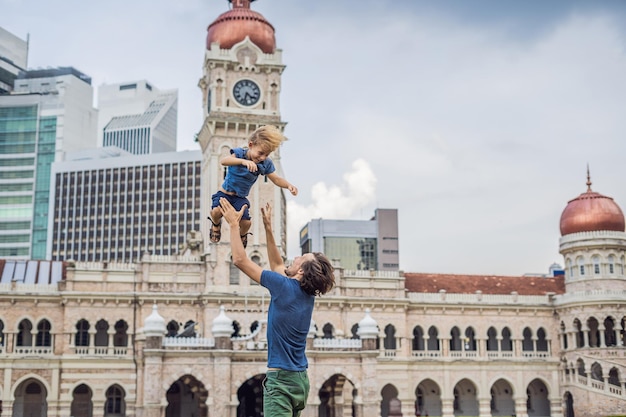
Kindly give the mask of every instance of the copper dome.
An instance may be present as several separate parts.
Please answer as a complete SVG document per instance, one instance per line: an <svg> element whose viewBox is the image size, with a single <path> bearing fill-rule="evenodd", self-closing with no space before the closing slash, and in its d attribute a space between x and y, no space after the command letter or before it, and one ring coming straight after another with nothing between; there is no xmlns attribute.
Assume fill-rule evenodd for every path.
<svg viewBox="0 0 626 417"><path fill-rule="evenodd" d="M591 183L588 173L587 191L576 198L570 201L562 213L560 221L560 230L562 236L573 233L588 231L599 231L603 230L625 232L625 220L622 211L612 198L600 194L591 190Z"/></svg>
<svg viewBox="0 0 626 417"><path fill-rule="evenodd" d="M265 53L272 54L276 50L275 33L273 26L260 14L250 9L250 4L251 0L231 0L234 8L220 15L215 21L208 26L206 44L208 50L212 42L219 42L221 49L229 49L236 44L244 40L246 36Z"/></svg>

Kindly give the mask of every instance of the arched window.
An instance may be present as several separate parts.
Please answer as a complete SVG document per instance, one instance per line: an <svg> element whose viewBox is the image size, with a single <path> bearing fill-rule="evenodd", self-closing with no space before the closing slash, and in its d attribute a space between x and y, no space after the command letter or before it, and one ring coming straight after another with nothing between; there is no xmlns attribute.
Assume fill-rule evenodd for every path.
<svg viewBox="0 0 626 417"><path fill-rule="evenodd" d="M568 339L566 330L564 322L561 322L560 325L561 339L562 337L562 344L563 350L567 350L568 348Z"/></svg>
<svg viewBox="0 0 626 417"><path fill-rule="evenodd" d="M323 338L326 339L330 339L334 338L334 328L332 324L330 323L326 323L323 327L322 329L323 333Z"/></svg>
<svg viewBox="0 0 626 417"><path fill-rule="evenodd" d="M392 324L388 324L385 328L384 348L388 350L394 350L396 349L395 328Z"/></svg>
<svg viewBox="0 0 626 417"><path fill-rule="evenodd" d="M603 381L603 372L602 368L600 364L596 362L594 362L591 367L591 379L599 381Z"/></svg>
<svg viewBox="0 0 626 417"><path fill-rule="evenodd" d="M578 375L583 376L587 376L585 369L585 364L583 360L582 359L578 359L577 362L577 371Z"/></svg>
<svg viewBox="0 0 626 417"><path fill-rule="evenodd" d="M504 351L511 352L513 349L513 344L511 338L511 332L508 327L505 327L502 331L501 350Z"/></svg>
<svg viewBox="0 0 626 417"><path fill-rule="evenodd" d="M609 255L608 258L608 271L611 275L615 273L615 256L613 255Z"/></svg>
<svg viewBox="0 0 626 417"><path fill-rule="evenodd" d="M596 318L590 317L587 322L587 324L589 331L588 337L589 339L589 347L600 347L600 339L599 324Z"/></svg>
<svg viewBox="0 0 626 417"><path fill-rule="evenodd" d="M611 367L609 374L608 383L615 386L621 387L619 369L614 367L612 369Z"/></svg>
<svg viewBox="0 0 626 417"><path fill-rule="evenodd" d="M420 326L416 326L413 330L412 350L415 351L420 351L425 350L424 341L424 334L423 330Z"/></svg>
<svg viewBox="0 0 626 417"><path fill-rule="evenodd" d="M623 275L624 273L624 269L625 257L623 256L620 257L620 262L618 265L618 274Z"/></svg>
<svg viewBox="0 0 626 417"><path fill-rule="evenodd" d="M4 324L2 320L0 320L0 346L4 346L5 345L4 334L3 332L4 328Z"/></svg>
<svg viewBox="0 0 626 417"><path fill-rule="evenodd" d="M494 327L490 327L487 332L487 351L498 351L498 347L497 332L495 328Z"/></svg>
<svg viewBox="0 0 626 417"><path fill-rule="evenodd" d="M450 333L451 337L450 342L450 351L461 351L462 349L460 334L460 330L455 326L456 327L453 327Z"/></svg>
<svg viewBox="0 0 626 417"><path fill-rule="evenodd" d="M85 384L81 384L73 390L72 396L73 398L71 405L71 416L80 417L91 417L93 414L92 393L89 387Z"/></svg>
<svg viewBox="0 0 626 417"><path fill-rule="evenodd" d="M125 416L125 403L124 399L125 395L124 391L117 385L112 385L106 392L105 413L105 417L110 417Z"/></svg>
<svg viewBox="0 0 626 417"><path fill-rule="evenodd" d="M523 330L523 334L522 349L524 351L534 351L534 344L532 338L532 333L531 328L527 327Z"/></svg>
<svg viewBox="0 0 626 417"><path fill-rule="evenodd" d="M476 351L476 346L475 333L473 328L472 327L468 327L465 332L464 347L466 351Z"/></svg>
<svg viewBox="0 0 626 417"><path fill-rule="evenodd" d="M604 329L605 343L607 347L612 346L616 346L617 344L616 336L615 327L614 321L612 317L607 317L604 321Z"/></svg>
<svg viewBox="0 0 626 417"><path fill-rule="evenodd" d="M582 325L579 319L575 319L573 323L574 329L576 329L576 347L581 349L584 345L584 334L582 330Z"/></svg>
<svg viewBox="0 0 626 417"><path fill-rule="evenodd" d="M128 347L128 338L127 331L128 327L127 323L123 320L118 320L115 325L115 332L113 340L113 345L117 347Z"/></svg>
<svg viewBox="0 0 626 417"><path fill-rule="evenodd" d="M18 331L16 343L17 346L25 347L26 346L32 346L32 324L28 319L24 319L19 323L18 327Z"/></svg>
<svg viewBox="0 0 626 417"><path fill-rule="evenodd" d="M94 340L94 345L98 347L109 347L109 337L108 333L109 325L107 321L101 318L96 324L96 334Z"/></svg>
<svg viewBox="0 0 626 417"><path fill-rule="evenodd" d="M600 273L600 258L598 255L594 255L592 258L593 270L594 275L599 275Z"/></svg>
<svg viewBox="0 0 626 417"><path fill-rule="evenodd" d="M76 325L75 346L89 346L90 339L89 330L90 326L88 321L84 319L80 319Z"/></svg>
<svg viewBox="0 0 626 417"><path fill-rule="evenodd" d="M578 257L577 260L578 271L580 276L584 276L585 275L585 271L584 260L582 257Z"/></svg>
<svg viewBox="0 0 626 417"><path fill-rule="evenodd" d="M548 344L546 338L546 333L544 329L543 328L539 328L537 332L537 341L536 345L538 353L539 352L547 352L548 350Z"/></svg>
<svg viewBox="0 0 626 417"><path fill-rule="evenodd" d="M429 329L428 334L429 335L428 342L428 350L431 351L439 351L440 349L438 335L438 330L433 326L432 325Z"/></svg>
<svg viewBox="0 0 626 417"><path fill-rule="evenodd" d="M180 327L178 323L174 320L170 320L167 325L166 327L167 333L166 332L166 337L175 337L178 333Z"/></svg>
<svg viewBox="0 0 626 417"><path fill-rule="evenodd" d="M43 318L38 324L37 328L38 332L36 336L36 346L44 346L48 347L51 346L51 333L50 335L51 326L49 321Z"/></svg>

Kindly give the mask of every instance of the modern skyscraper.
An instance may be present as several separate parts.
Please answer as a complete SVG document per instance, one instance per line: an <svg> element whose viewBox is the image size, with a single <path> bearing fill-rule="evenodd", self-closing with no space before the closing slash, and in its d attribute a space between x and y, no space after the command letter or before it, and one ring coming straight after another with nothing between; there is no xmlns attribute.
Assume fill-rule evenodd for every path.
<svg viewBox="0 0 626 417"><path fill-rule="evenodd" d="M98 262L136 262L145 253L156 255L173 255L178 253L190 232L200 230L200 181L201 151L157 153L148 155L133 155L114 147L106 147L67 155L66 161L52 164L52 174L55 186L51 193L50 216L48 224L50 232L47 259Z"/></svg>
<svg viewBox="0 0 626 417"><path fill-rule="evenodd" d="M98 132L98 143L104 146L115 146L134 154L143 154L176 151L177 141L177 112L178 94L177 90L167 90L161 91L144 80L126 83L101 85L98 89L98 107L99 111Z"/></svg>
<svg viewBox="0 0 626 417"><path fill-rule="evenodd" d="M6 94L12 91L14 82L21 70L25 71L27 67L28 45L28 41L23 40L4 29L0 26L0 94Z"/></svg>
<svg viewBox="0 0 626 417"><path fill-rule="evenodd" d="M50 178L50 167L53 161L62 159L63 152L95 147L97 113L93 106L93 92L90 78L70 66L56 69L35 70L21 73L15 81L13 94L0 96L0 256L9 258L44 259L46 251Z"/></svg>
<svg viewBox="0 0 626 417"><path fill-rule="evenodd" d="M340 259L343 267L350 270L364 270L399 271L398 209L376 209L374 218L367 220L335 220L313 219L302 228L300 234L300 246L303 254L311 252L322 252L332 259Z"/></svg>

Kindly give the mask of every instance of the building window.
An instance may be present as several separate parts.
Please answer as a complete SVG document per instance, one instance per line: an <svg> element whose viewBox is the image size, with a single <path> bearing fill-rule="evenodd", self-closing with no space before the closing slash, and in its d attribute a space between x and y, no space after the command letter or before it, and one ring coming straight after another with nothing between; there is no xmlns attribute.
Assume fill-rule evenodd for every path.
<svg viewBox="0 0 626 417"><path fill-rule="evenodd" d="M89 346L90 335L88 331L90 327L89 323L83 319L76 324L76 329L77 331L75 337L75 346Z"/></svg>
<svg viewBox="0 0 626 417"><path fill-rule="evenodd" d="M109 388L106 393L105 413L105 417L120 417L125 415L125 411L124 394L123 390L118 386L114 385Z"/></svg>
<svg viewBox="0 0 626 417"><path fill-rule="evenodd" d="M596 255L592 257L592 260L594 275L599 275L600 273L600 260L599 256Z"/></svg>
<svg viewBox="0 0 626 417"><path fill-rule="evenodd" d="M128 338L127 331L128 327L127 323L123 320L119 320L115 325L114 346L123 347L128 346Z"/></svg>
<svg viewBox="0 0 626 417"><path fill-rule="evenodd" d="M51 328L50 322L45 319L40 321L37 327L38 331L36 338L36 346L47 346L47 347L51 346L51 336L50 332Z"/></svg>

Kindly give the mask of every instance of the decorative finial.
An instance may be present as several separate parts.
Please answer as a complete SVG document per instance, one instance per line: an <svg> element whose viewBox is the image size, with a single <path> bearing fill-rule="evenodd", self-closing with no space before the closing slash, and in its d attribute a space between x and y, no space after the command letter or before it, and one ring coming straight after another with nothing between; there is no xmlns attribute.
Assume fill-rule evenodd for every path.
<svg viewBox="0 0 626 417"><path fill-rule="evenodd" d="M591 188L592 183L590 179L590 175L589 164L587 164L587 180L586 184L588 188L587 191L590 192L592 191Z"/></svg>
<svg viewBox="0 0 626 417"><path fill-rule="evenodd" d="M249 9L250 7L250 3L256 0L227 0L232 4L233 8L244 8Z"/></svg>

